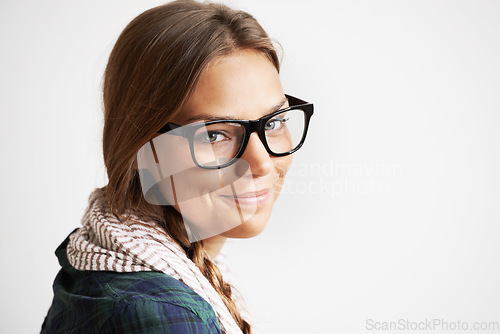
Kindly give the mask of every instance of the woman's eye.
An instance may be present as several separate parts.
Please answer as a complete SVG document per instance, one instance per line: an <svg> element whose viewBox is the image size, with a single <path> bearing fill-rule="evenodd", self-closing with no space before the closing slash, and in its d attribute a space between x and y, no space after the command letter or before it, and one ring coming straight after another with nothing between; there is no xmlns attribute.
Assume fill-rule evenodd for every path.
<svg viewBox="0 0 500 334"><path fill-rule="evenodd" d="M273 131L278 130L285 126L285 124L288 119L284 118L276 118L269 120L265 125L265 130L268 131Z"/></svg>
<svg viewBox="0 0 500 334"><path fill-rule="evenodd" d="M205 143L216 143L224 140L226 136L223 133L219 132L212 131L208 131L203 134L200 134L200 136L198 136L198 140L199 140Z"/></svg>

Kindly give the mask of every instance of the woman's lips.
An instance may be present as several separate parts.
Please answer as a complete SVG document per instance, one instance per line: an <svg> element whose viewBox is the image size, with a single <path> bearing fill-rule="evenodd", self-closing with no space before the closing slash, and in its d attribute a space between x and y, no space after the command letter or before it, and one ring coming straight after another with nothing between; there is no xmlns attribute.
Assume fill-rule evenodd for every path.
<svg viewBox="0 0 500 334"><path fill-rule="evenodd" d="M265 203L270 197L270 189L263 189L263 190L252 192L248 192L240 194L228 195L219 195L219 196L237 203L241 205L259 205Z"/></svg>

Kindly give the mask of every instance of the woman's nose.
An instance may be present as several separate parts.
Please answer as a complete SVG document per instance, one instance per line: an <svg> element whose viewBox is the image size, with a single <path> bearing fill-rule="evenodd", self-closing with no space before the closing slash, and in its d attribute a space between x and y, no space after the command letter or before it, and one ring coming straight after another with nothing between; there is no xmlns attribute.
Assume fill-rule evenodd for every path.
<svg viewBox="0 0 500 334"><path fill-rule="evenodd" d="M272 159L266 150L264 146L257 133L253 132L250 136L246 149L241 158L246 161L249 165L251 174L255 177L267 175L272 171L274 164Z"/></svg>

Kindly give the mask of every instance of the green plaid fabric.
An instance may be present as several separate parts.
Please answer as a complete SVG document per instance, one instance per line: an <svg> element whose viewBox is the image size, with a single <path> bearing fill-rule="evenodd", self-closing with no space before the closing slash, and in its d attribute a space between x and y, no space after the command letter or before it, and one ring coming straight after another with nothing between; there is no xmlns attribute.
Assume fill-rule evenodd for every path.
<svg viewBox="0 0 500 334"><path fill-rule="evenodd" d="M157 272L145 272L123 273L104 271L78 271L69 264L66 255L67 238L55 251L62 268L56 277L53 285L54 297L51 305L42 327L41 333L179 333L185 334L198 333L221 333L217 318L211 305L187 286L173 277Z"/></svg>

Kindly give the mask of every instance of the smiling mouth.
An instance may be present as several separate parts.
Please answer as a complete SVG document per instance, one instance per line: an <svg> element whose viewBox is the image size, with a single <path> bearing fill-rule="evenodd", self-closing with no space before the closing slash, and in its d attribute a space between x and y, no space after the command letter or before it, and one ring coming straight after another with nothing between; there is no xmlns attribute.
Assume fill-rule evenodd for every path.
<svg viewBox="0 0 500 334"><path fill-rule="evenodd" d="M240 205L259 205L264 203L268 201L271 193L270 189L265 189L260 191L241 193L243 194L225 195L219 195L219 197L235 202Z"/></svg>

